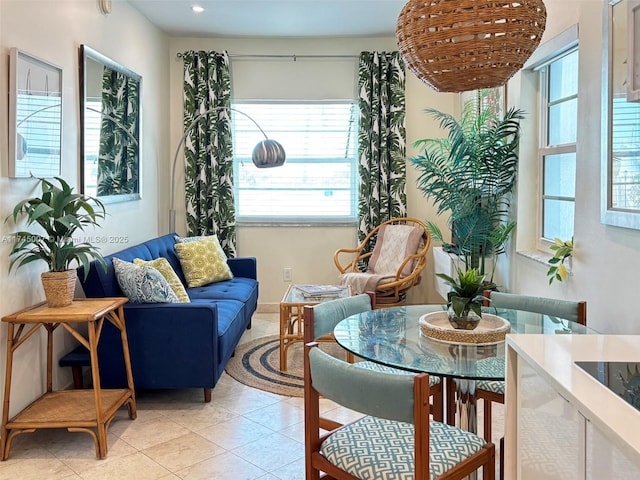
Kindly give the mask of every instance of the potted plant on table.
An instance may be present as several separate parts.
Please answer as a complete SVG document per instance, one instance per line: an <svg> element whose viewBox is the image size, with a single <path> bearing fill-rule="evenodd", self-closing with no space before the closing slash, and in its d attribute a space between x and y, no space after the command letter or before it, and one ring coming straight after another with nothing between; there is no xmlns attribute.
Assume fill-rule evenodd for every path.
<svg viewBox="0 0 640 480"><path fill-rule="evenodd" d="M442 273L435 274L443 280L453 288L448 294L448 317L449 321L453 327L459 329L472 330L477 327L482 317L482 307L484 302L489 300L483 295L485 288L484 282L485 276L476 269L472 268L464 271L457 267L457 279Z"/></svg>
<svg viewBox="0 0 640 480"><path fill-rule="evenodd" d="M99 220L105 218L106 211L103 203L95 198L82 194L74 193L72 188L61 178L56 177L57 185L43 178L38 179L41 189L41 195L26 199L19 202L5 221L11 220L15 224L24 218L28 227L36 224L40 226L43 232L18 231L12 234L15 242L10 252L11 260L9 268L20 267L36 261L45 261L49 271L41 274L47 302L51 307L60 307L72 304L76 281L76 264L83 265L86 276L89 270L89 263L95 258L106 270L106 264L98 249L89 242L79 241L72 236L90 226L99 226Z"/></svg>
<svg viewBox="0 0 640 480"><path fill-rule="evenodd" d="M495 267L495 257L505 251L504 246L515 226L515 222L509 220L510 198L515 187L518 161L519 122L524 116L520 110L510 109L503 116L497 107L486 99L488 92L482 90L477 100L465 102L460 120L455 119L452 115L433 109L425 110L448 131L448 137L419 140L414 146L424 148L423 154L411 159L419 173L417 185L425 197L431 199L437 208L437 214L449 214L448 225L451 232L451 242L447 242L439 228L432 221L427 223L433 238L442 242L445 251L459 256L466 268L477 268L482 275L487 274L486 261L491 258ZM489 285L493 284L493 270L486 281Z"/></svg>

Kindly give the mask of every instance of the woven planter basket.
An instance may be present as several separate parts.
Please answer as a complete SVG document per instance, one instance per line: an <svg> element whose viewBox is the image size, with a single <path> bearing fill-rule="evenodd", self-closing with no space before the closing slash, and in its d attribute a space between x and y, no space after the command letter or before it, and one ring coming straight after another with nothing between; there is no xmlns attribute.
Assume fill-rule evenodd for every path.
<svg viewBox="0 0 640 480"><path fill-rule="evenodd" d="M48 306L53 307L61 307L70 305L73 301L75 290L77 274L75 269L71 269L63 272L46 272L42 273L41 278Z"/></svg>
<svg viewBox="0 0 640 480"><path fill-rule="evenodd" d="M409 0L399 15L396 32L399 51L409 69L421 80L439 92L460 92L501 86L520 69L539 44L546 25L546 9L542 0L522 0L518 2L482 0Z"/></svg>

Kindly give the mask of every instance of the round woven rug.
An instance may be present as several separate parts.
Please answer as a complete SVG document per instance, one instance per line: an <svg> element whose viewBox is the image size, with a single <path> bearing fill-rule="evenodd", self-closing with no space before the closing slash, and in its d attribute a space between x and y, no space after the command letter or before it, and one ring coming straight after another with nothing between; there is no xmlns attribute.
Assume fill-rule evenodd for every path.
<svg viewBox="0 0 640 480"><path fill-rule="evenodd" d="M304 380L303 373L303 342L296 342L287 349L287 372L280 372L279 335L274 335L257 339L238 346L234 357L230 359L225 370L232 377L243 384L269 392L282 395L302 397ZM320 348L330 354L342 359L346 359L346 351L333 342L321 342Z"/></svg>

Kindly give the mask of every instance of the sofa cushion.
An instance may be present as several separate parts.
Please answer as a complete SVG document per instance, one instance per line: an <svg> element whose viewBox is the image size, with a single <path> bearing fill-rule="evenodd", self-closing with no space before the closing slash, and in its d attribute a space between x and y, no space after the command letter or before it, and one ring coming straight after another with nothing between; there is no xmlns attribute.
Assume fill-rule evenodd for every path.
<svg viewBox="0 0 640 480"><path fill-rule="evenodd" d="M230 299L236 300L245 303L250 304L257 299L258 291L258 286L256 281L252 279L241 277L235 277L230 280L210 284L198 287L188 288L187 291L190 298L209 299L217 300Z"/></svg>
<svg viewBox="0 0 640 480"><path fill-rule="evenodd" d="M165 279L159 271L152 267L148 266L139 266L115 257L112 260L118 284L131 303L178 303L178 298Z"/></svg>
<svg viewBox="0 0 640 480"><path fill-rule="evenodd" d="M188 295L183 285L178 276L169 263L167 259L163 257L152 260L143 260L138 258L134 259L133 264L141 266L149 266L158 270L167 281L169 285L178 298L180 303L188 303L190 300Z"/></svg>
<svg viewBox="0 0 640 480"><path fill-rule="evenodd" d="M231 271L227 263L227 258L222 249L216 237L208 237L201 240L179 243L175 243L175 249L181 265L183 273L189 287L196 287L233 278Z"/></svg>

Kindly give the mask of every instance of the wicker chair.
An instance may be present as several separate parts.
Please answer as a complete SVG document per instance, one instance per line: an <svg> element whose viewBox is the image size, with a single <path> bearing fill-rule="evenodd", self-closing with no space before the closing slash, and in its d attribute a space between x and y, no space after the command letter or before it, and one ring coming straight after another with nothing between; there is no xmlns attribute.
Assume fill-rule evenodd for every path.
<svg viewBox="0 0 640 480"><path fill-rule="evenodd" d="M305 345L305 414L305 459L307 480L318 480L322 471L330 478L352 480L370 478L373 471L377 478L401 478L413 472L412 478L462 479L482 467L484 480L495 479L495 447L477 435L430 419L428 410L429 378L427 374L401 375L360 368L324 353L313 341ZM321 428L319 400L321 396L365 415L357 421L344 425L339 422L326 419Z"/></svg>
<svg viewBox="0 0 640 480"><path fill-rule="evenodd" d="M324 341L332 337L333 330L340 321L352 315L363 312L370 311L375 303L375 294L370 292L345 298L340 298L312 306L305 306L303 311L304 327L304 339L305 343ZM431 413L436 421L443 421L443 383L438 376L430 376ZM368 361L361 361L353 364L358 367L377 371L407 375L415 375L409 371L397 369ZM350 351L347 355L347 362L354 363L354 357Z"/></svg>
<svg viewBox="0 0 640 480"><path fill-rule="evenodd" d="M337 250L334 255L334 262L341 275L341 283L351 285L355 293L363 293L367 291L376 291L376 301L374 308L393 306L404 304L408 290L420 283L422 272L426 265L426 255L430 245L431 238L425 223L415 218L396 218L387 221L372 230L356 248L345 248ZM374 242L374 248L369 252L368 247Z"/></svg>

